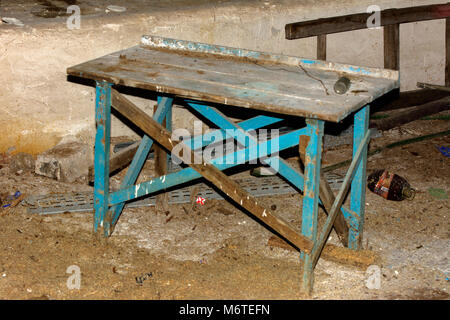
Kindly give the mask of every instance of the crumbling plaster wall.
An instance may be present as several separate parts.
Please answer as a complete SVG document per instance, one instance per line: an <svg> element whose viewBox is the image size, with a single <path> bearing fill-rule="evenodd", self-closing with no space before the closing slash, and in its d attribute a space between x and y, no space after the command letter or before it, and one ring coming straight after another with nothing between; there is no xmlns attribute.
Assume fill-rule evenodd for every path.
<svg viewBox="0 0 450 320"><path fill-rule="evenodd" d="M64 135L75 135L86 142L93 143L94 129L94 88L67 81L66 72L67 67L138 44L141 34L152 34L182 39L306 57L315 59L316 47L315 38L290 41L284 39L284 24L292 22L366 11L368 5L377 4L381 9L438 3L440 1L370 1L364 0L330 1L234 1L191 9L173 8L169 5L153 10L147 6L141 13L125 15L106 15L100 18L82 17L80 30L68 30L64 19L37 25L27 24L23 27L0 26L0 129L0 153L14 146L16 151L39 153L55 145ZM444 84L444 34L445 24L443 19L402 25L400 38L401 44L401 80L402 90L413 90L417 81ZM330 35L328 39L328 60L366 66L383 67L383 38L382 29L374 30L363 30ZM174 126L192 128L193 117L180 107L174 110ZM133 134L114 117L112 130L113 136ZM155 102L133 97L133 101L151 113Z"/></svg>

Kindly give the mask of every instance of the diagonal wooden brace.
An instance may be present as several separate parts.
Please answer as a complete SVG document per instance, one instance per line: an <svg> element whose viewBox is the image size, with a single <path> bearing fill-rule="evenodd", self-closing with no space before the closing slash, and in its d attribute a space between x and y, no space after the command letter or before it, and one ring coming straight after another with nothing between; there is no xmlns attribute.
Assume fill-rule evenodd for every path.
<svg viewBox="0 0 450 320"><path fill-rule="evenodd" d="M327 240L332 227L335 220L339 212L346 195L348 191L355 172L355 170L361 159L362 154L364 149L368 142L370 137L370 131L367 132L360 144L347 172L342 185L330 211L319 238L315 243L311 254L313 267L314 268L319 258L321 252Z"/></svg>
<svg viewBox="0 0 450 320"><path fill-rule="evenodd" d="M153 144L153 140L149 137L145 135L141 141L136 153L135 154L124 178L120 185L122 189L135 183L143 167L148 154ZM123 203L113 206L109 209L105 218L104 233L106 237L110 236L119 217L123 209L125 204ZM153 117L158 123L163 122L164 121L174 99L165 97L158 100L158 107Z"/></svg>
<svg viewBox="0 0 450 320"><path fill-rule="evenodd" d="M230 198L260 220L266 224L304 252L310 253L314 243L305 237L299 234L284 220L276 216L269 210L257 203L256 199L243 189L217 168L201 159L201 164L191 163L186 163L192 168L217 187ZM167 130L115 90L113 88L112 93L112 104L115 109L151 137L159 144L170 152L179 143L171 140L171 134ZM196 158L191 150L191 160Z"/></svg>
<svg viewBox="0 0 450 320"><path fill-rule="evenodd" d="M238 134L233 137L244 147L248 147L247 139L255 143L257 139L244 130L241 126L228 119L226 116L215 108L206 105L188 102L188 105L192 107L213 122L222 129L234 129L234 132ZM324 206L328 213L330 212L334 199L334 195L329 185L327 180L321 177L320 184L320 197ZM344 246L348 245L349 228L343 215L341 213L333 224L340 240ZM277 156L276 155L276 160L283 163L286 166L290 166L284 160ZM262 159L261 162L265 163L272 167L273 162L269 162ZM302 155L302 145L299 146L301 157ZM305 140L300 142L307 145L307 141ZM309 136L301 136L304 137L309 139ZM304 164L304 159L302 159L302 160Z"/></svg>
<svg viewBox="0 0 450 320"><path fill-rule="evenodd" d="M141 141L137 141L131 145L110 156L110 173L120 169L123 169L131 163L133 158L141 143ZM258 129L281 121L284 119L260 115L253 118L240 122L239 125L243 130ZM198 143L202 148L208 144L204 141L209 141L211 137L216 135L223 130L219 129L207 133L204 135L197 137L193 137L183 141L185 144L194 146ZM94 183L94 167L92 164L89 168L88 178L90 183ZM221 134L225 136L225 133Z"/></svg>

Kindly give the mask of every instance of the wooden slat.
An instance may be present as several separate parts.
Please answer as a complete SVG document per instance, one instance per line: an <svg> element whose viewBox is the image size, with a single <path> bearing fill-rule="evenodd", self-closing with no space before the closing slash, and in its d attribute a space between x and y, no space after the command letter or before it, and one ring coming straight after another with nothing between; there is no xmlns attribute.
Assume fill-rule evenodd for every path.
<svg viewBox="0 0 450 320"><path fill-rule="evenodd" d="M394 24L392 25L388 25L384 27L384 66L386 69L399 70L400 65L399 64L400 58L399 60L400 55L399 32L399 24Z"/></svg>
<svg viewBox="0 0 450 320"><path fill-rule="evenodd" d="M326 34L322 35L319 35L317 38L317 59L320 60L326 60L327 48L327 39Z"/></svg>
<svg viewBox="0 0 450 320"><path fill-rule="evenodd" d="M399 126L432 114L438 113L442 111L450 109L450 96L434 101L427 103L423 105L413 107L406 110L398 113L394 116L384 119L378 120L374 120L370 122L371 127L375 127L380 130L388 130L395 127Z"/></svg>
<svg viewBox="0 0 450 320"><path fill-rule="evenodd" d="M429 89L423 89L419 90L415 90L400 92L398 96L393 96L394 92L391 92L377 100L372 103L371 106L372 110L378 112L399 109L411 107L427 103L444 98L450 94L449 92L442 91Z"/></svg>
<svg viewBox="0 0 450 320"><path fill-rule="evenodd" d="M249 61L215 55L206 55L200 56L184 51L172 52L168 50L154 49L143 46L136 46L68 69L68 74L93 79L101 79L116 84L151 90L209 102L214 102L280 113L332 121L340 121L349 114L389 91L398 87L398 74L385 70L358 67L285 56L277 56L283 63L267 63L263 60ZM345 95L336 95L332 88L342 72L346 72L354 78L351 91Z"/></svg>
<svg viewBox="0 0 450 320"><path fill-rule="evenodd" d="M436 90L449 92L450 94L450 87L448 86L443 86L431 84L419 82L417 82L417 86L418 88L431 89Z"/></svg>
<svg viewBox="0 0 450 320"><path fill-rule="evenodd" d="M369 266L375 264L380 261L380 257L374 252L369 250L354 250L342 247L337 246L332 244L326 244L321 253L321 257L326 260L331 261L345 265L355 266L365 271ZM268 246L275 247L298 252L298 250L294 247L280 238L274 235L270 237L267 243Z"/></svg>
<svg viewBox="0 0 450 320"><path fill-rule="evenodd" d="M331 210L323 227L319 237L316 242L313 249L311 258L313 263L313 269L319 258L321 252L326 243L334 222L340 211L340 207L341 207L346 195L352 181L352 177L361 157L365 151L364 150L370 138L370 131L367 132L358 149L354 156L350 166L344 179L343 183L335 200L332 206ZM361 160L365 161L366 159Z"/></svg>
<svg viewBox="0 0 450 320"><path fill-rule="evenodd" d="M373 13L361 13L342 16L312 20L287 24L285 27L285 35L286 39L296 39L327 34L363 29L367 28L367 20ZM450 4L439 4L437 5L431 5L419 6L396 9L397 8L380 11L380 26L385 26L389 25L429 20L446 18L450 17Z"/></svg>
<svg viewBox="0 0 450 320"><path fill-rule="evenodd" d="M158 178L167 174L167 154L165 150L156 143L153 148L154 148L155 162L155 173ZM166 212L168 208L168 193L164 192L156 196L156 209L161 212ZM165 118L162 123L162 127L166 128L167 118ZM157 104L154 111L156 113L158 106Z"/></svg>
<svg viewBox="0 0 450 320"><path fill-rule="evenodd" d="M218 188L239 205L246 209L250 213L284 237L294 245L303 251L310 252L313 245L311 241L298 233L284 220L275 216L270 210L263 207L257 203L256 199L243 189L235 182L230 179L223 173L212 165L202 160L202 164L188 163L188 165L201 174L206 179ZM115 90L113 88L112 93L112 104L114 108L129 120L136 125L163 147L170 152L179 143L171 140L171 134L163 127ZM194 159L194 155L191 150L191 159Z"/></svg>
<svg viewBox="0 0 450 320"><path fill-rule="evenodd" d="M109 166L110 170L110 173L123 168L130 164L136 151L139 147L140 141L138 141L114 154L110 158L110 162ZM94 165L90 165L88 172L88 179L89 183L94 183Z"/></svg>

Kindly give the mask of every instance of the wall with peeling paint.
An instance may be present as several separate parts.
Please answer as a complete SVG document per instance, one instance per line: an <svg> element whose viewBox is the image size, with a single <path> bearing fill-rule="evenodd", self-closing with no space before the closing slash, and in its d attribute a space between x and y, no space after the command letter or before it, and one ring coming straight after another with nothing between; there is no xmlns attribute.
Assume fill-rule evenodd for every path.
<svg viewBox="0 0 450 320"><path fill-rule="evenodd" d="M99 18L82 18L81 30L68 30L63 19L37 24L30 22L21 28L0 25L0 126L2 130L0 137L0 153L13 146L18 151L39 153L55 145L64 135L75 135L86 142L93 143L94 123L94 88L67 81L65 71L67 67L137 44L142 34L152 34L182 39L299 56L307 58L315 58L316 48L315 38L290 41L284 39L284 27L286 23L365 11L374 2L353 0L339 1L286 1L232 1L201 6L195 9L172 8L166 3L153 7L145 6L142 11L120 16L106 16ZM417 81L444 84L444 41L445 25L443 19L401 25L401 68L402 90L413 90ZM328 60L372 67L383 67L383 34L380 30L363 30L330 35L328 39ZM382 9L438 3L443 3L438 1L383 1L376 2ZM193 118L177 107L174 111L174 126L192 128ZM113 137L133 133L114 117L112 132ZM155 102L133 97L133 101L151 114Z"/></svg>

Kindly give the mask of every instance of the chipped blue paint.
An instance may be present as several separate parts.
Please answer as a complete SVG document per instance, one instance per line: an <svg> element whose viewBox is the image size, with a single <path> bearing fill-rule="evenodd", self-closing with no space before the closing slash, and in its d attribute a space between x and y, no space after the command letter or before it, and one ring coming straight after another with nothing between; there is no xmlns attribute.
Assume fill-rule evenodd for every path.
<svg viewBox="0 0 450 320"><path fill-rule="evenodd" d="M240 122L239 125L242 129L246 131L259 129L266 126L277 123L284 119L279 118L264 116L256 116L256 117ZM204 147L210 143L211 139L215 136L220 132L220 136L225 137L226 135L225 131L221 130L222 129L217 129L200 136L198 136L188 139L182 141L192 149L194 149L194 145L199 145L202 147Z"/></svg>
<svg viewBox="0 0 450 320"><path fill-rule="evenodd" d="M144 45L158 47L164 47L177 50L183 50L199 52L226 55L230 55L238 57L243 57L257 59L261 56L261 52L254 51L237 48L222 46L213 45L204 43L195 42L166 38L155 36L143 36L141 41Z"/></svg>
<svg viewBox="0 0 450 320"><path fill-rule="evenodd" d="M218 112L216 109L203 104L192 103L188 103L188 105L207 118L224 131L226 135L231 128L233 135L228 137L235 139L244 147L249 148L253 144L257 143L257 139L244 132L242 127L229 120ZM283 159L278 156L269 158L271 160L261 159L261 162L268 164L273 169L293 185L303 191L303 186L304 182L303 175L293 168ZM262 152L258 149L256 153L260 156ZM297 145L297 141L291 141L293 145ZM271 150L267 150L267 154L272 154ZM279 151L275 151L277 154Z"/></svg>
<svg viewBox="0 0 450 320"><path fill-rule="evenodd" d="M97 232L99 226L103 227L104 218L107 212L108 208L109 176L110 139L111 127L111 84L106 82L96 82L96 94L95 119L97 128L95 142L95 159L94 168L95 172L94 183L94 232Z"/></svg>
<svg viewBox="0 0 450 320"><path fill-rule="evenodd" d="M370 138L370 133L371 132L367 131L364 137L360 142L354 155L351 163L348 169L341 187L336 198L335 199L327 218L322 228L319 238L315 242L311 253L312 265L313 270L319 258L321 251L327 240L328 236L331 231L334 221L343 202L347 194L351 182L354 181L355 170L360 162L364 154L363 150L367 149L367 145Z"/></svg>
<svg viewBox="0 0 450 320"><path fill-rule="evenodd" d="M357 214L344 206L342 206L341 209L341 211L346 221L350 228L357 229L359 224Z"/></svg>
<svg viewBox="0 0 450 320"><path fill-rule="evenodd" d="M363 148L361 159L355 173L355 175L351 185L350 200L351 198L350 209L355 212L358 218L358 226L354 229L350 229L349 236L349 248L356 249L360 248L364 223L365 203L366 179L367 148L367 145ZM358 147L368 131L370 107L368 105L355 113L354 118L353 152L353 156L355 156Z"/></svg>
<svg viewBox="0 0 450 320"><path fill-rule="evenodd" d="M112 206L113 205L140 197L152 193L199 178L202 176L199 173L190 167L188 167L177 172L169 174L165 176L165 183L161 184L159 178L155 179L111 193L110 192L109 201ZM290 132L279 137L279 141L277 142L280 151L297 145L300 135L304 135L306 131L305 129L301 129ZM249 148L239 150L233 153L233 157L238 160L245 159L248 161L254 160L257 155L255 151L267 144L266 148L271 148L272 141L270 140L258 144ZM211 165L212 164L221 170L229 169L243 163L226 163L225 161L227 154L222 157L211 160Z"/></svg>
<svg viewBox="0 0 450 320"><path fill-rule="evenodd" d="M312 119L307 119L307 133L310 138L305 153L305 178L302 213L302 224L301 231L303 235L310 239L315 243L317 236L318 211L319 195L319 188L321 161L323 135L324 133L324 121ZM311 293L314 279L313 267L311 255L302 252L301 257L303 264L302 288L304 292Z"/></svg>
<svg viewBox="0 0 450 320"><path fill-rule="evenodd" d="M314 64L319 63L317 62L319 61L315 60L301 59L300 61L305 64Z"/></svg>
<svg viewBox="0 0 450 320"><path fill-rule="evenodd" d="M230 155L223 155L210 162L221 171L261 157L258 150L271 150L276 148L280 151L297 146L300 135L309 135L310 139L306 152L305 174L303 175L276 154L261 160L273 168L277 168L279 174L300 190L304 190L302 220L302 234L314 242L313 252L309 255L302 252L301 257L303 265L303 289L310 293L312 289L315 260L322 237L317 240L317 221L319 200L319 182L324 120L307 119L307 127L280 136L278 141L272 140L259 143L251 138L248 131L279 122L281 118L261 116L235 124L209 106L187 100L188 104L214 123L220 126L218 130L186 140L187 146L207 146L216 132L222 140L230 136L245 147L230 154L235 161L229 164L225 161ZM109 193L109 162L111 90L111 83L97 82L96 117L97 130L96 134L94 200L94 231L103 226L105 236L109 235L108 222L117 222L125 202L203 177L191 167L135 185L137 176L152 144L152 139L146 136L141 143L119 191ZM144 46L191 52L198 52L225 56L258 59L251 62L270 62L295 66L305 64L306 69L363 75L393 80L396 84L389 84L389 88L398 87L398 72L388 70L360 67L289 56L279 55L248 50L152 36L144 36L141 41ZM347 187L351 180L350 210L335 202L331 211L335 214L340 209L350 227L349 246L357 250L362 235L364 215L367 146L355 149L368 131L367 127L369 110L368 106L355 114L354 148L353 152L355 172L354 177L346 175ZM245 100L240 106L251 107L250 100L261 95L269 97L283 87L257 79L259 81L246 83L249 91L241 90L232 93ZM158 104L167 105L153 116L159 124L166 117L166 127L170 131L172 127L171 118L171 109L172 101L167 98L158 97ZM318 116L314 110L307 110L301 114L311 119ZM160 91L176 93L185 97L192 96L179 91L167 91L164 86ZM352 110L360 108L361 104L357 104L345 114L341 114L342 119ZM231 135L227 133L227 129L241 129ZM332 226L331 218L327 218L326 227ZM336 199L343 199L342 190ZM79 75L90 74L81 70ZM234 103L240 103L241 99L235 99ZM279 99L280 105L286 101ZM247 63L246 58L239 62ZM202 94L215 94L211 91ZM321 104L319 110L324 111ZM114 206L108 211L109 205Z"/></svg>
<svg viewBox="0 0 450 320"><path fill-rule="evenodd" d="M370 75L373 73L371 72L370 71L360 67L357 67L349 66L348 69L353 72L358 73L364 74L366 75Z"/></svg>

